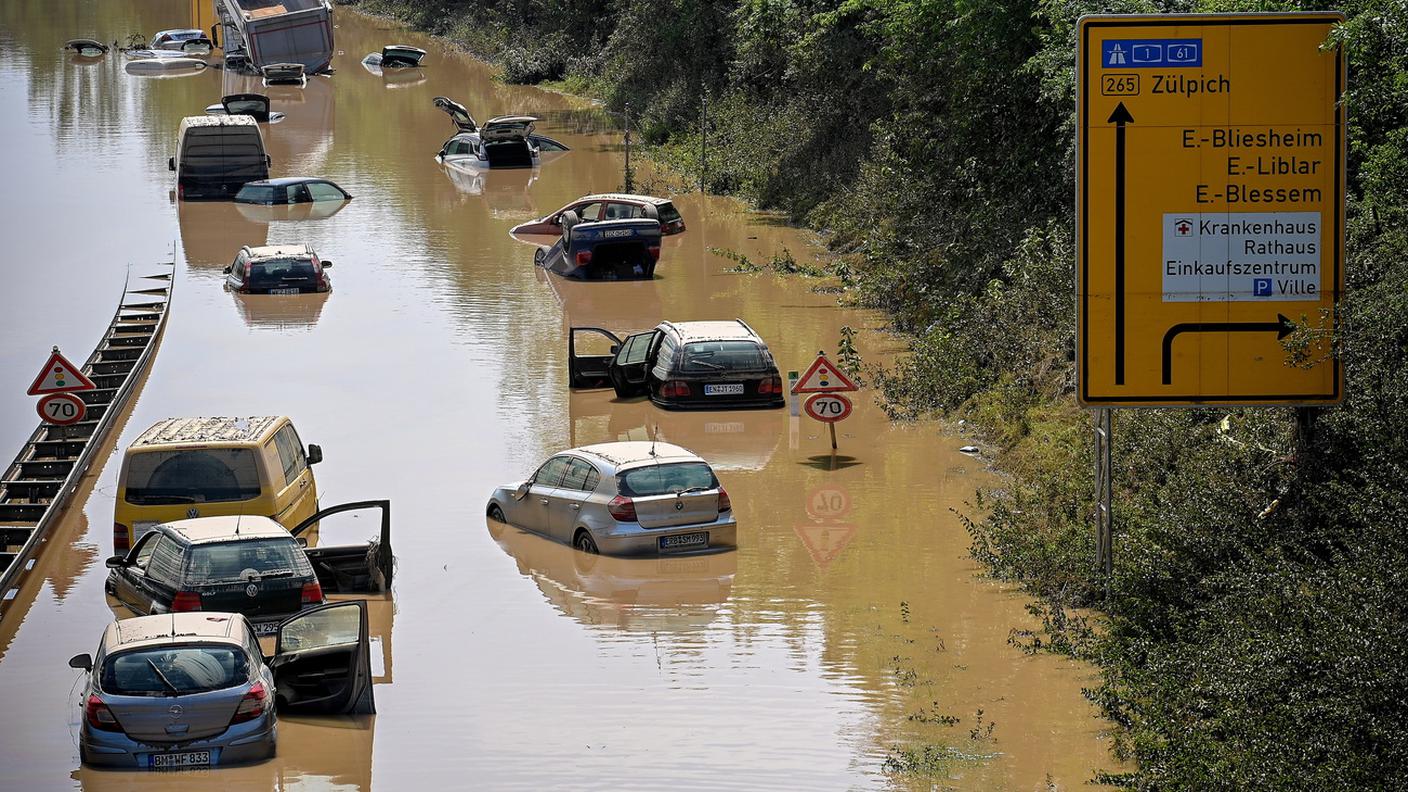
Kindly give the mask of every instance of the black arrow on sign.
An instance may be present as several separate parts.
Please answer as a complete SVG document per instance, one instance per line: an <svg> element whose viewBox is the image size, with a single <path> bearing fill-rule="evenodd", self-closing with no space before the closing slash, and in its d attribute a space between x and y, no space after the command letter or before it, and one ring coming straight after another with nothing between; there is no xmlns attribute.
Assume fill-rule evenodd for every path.
<svg viewBox="0 0 1408 792"><path fill-rule="evenodd" d="M1107 121L1116 125L1115 152L1115 249L1114 253L1115 281L1115 385L1122 385L1124 381L1125 361L1125 216L1126 172L1126 134L1125 125L1134 121L1126 106L1120 102Z"/></svg>
<svg viewBox="0 0 1408 792"><path fill-rule="evenodd" d="M1171 385L1172 346L1176 337L1182 333L1199 332L1276 332L1278 342L1297 329L1286 316L1278 313L1276 322L1214 323L1185 323L1172 326L1165 334L1162 345L1162 380L1164 385Z"/></svg>

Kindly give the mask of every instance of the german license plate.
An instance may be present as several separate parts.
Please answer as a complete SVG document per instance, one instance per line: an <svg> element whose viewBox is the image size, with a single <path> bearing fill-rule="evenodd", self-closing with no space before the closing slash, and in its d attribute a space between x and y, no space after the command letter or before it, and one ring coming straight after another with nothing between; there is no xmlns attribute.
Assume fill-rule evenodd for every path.
<svg viewBox="0 0 1408 792"><path fill-rule="evenodd" d="M256 622L252 625L256 635L261 636L273 635L277 632L280 625L280 622Z"/></svg>
<svg viewBox="0 0 1408 792"><path fill-rule="evenodd" d="M706 547L708 543L708 532L703 532L660 537L658 541L659 550L674 550L690 548Z"/></svg>
<svg viewBox="0 0 1408 792"><path fill-rule="evenodd" d="M295 295L300 293L300 289L296 288L275 288L269 290L269 294L280 295Z"/></svg>
<svg viewBox="0 0 1408 792"><path fill-rule="evenodd" d="M704 389L705 395L740 395L744 393L744 385L740 383L730 383L726 384L705 384Z"/></svg>
<svg viewBox="0 0 1408 792"><path fill-rule="evenodd" d="M191 751L187 752L159 753L149 754L149 767L153 769L177 769L202 766L207 766L211 764L211 751Z"/></svg>

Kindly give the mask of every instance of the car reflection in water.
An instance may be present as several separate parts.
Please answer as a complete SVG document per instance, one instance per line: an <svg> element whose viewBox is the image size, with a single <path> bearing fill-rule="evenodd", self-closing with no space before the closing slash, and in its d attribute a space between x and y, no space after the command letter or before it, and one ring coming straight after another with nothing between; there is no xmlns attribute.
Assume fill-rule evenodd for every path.
<svg viewBox="0 0 1408 792"><path fill-rule="evenodd" d="M707 461L716 472L763 470L769 464L787 431L787 416L784 410L698 412L674 412L658 409L646 399L620 400L608 389L572 393L569 398L569 443L571 447L609 441L647 441L653 439L685 447Z"/></svg>
<svg viewBox="0 0 1408 792"><path fill-rule="evenodd" d="M534 214L537 210L529 190L540 174L540 168L536 165L530 168L514 169L498 169L480 168L452 163L442 163L441 167L454 186L467 200L471 198L482 201L486 206L490 215L497 219L516 219Z"/></svg>
<svg viewBox="0 0 1408 792"><path fill-rule="evenodd" d="M224 280L223 269L231 263L242 246L261 246L267 244L270 218L254 216L242 210L277 209L299 210L301 206L281 207L267 207L245 206L228 202L182 202L177 202L178 221L185 260L191 271ZM340 208L343 202L336 202Z"/></svg>
<svg viewBox="0 0 1408 792"><path fill-rule="evenodd" d="M712 624L729 598L737 566L737 552L656 558L620 558L582 553L572 548L503 523L487 520L490 536L516 561L519 573L534 582L549 602L564 614L584 624L640 633L674 633L698 630Z"/></svg>
<svg viewBox="0 0 1408 792"><path fill-rule="evenodd" d="M317 322L325 304L331 296L331 292L282 295L243 294L231 291L239 313L247 326L253 329L264 329L281 331L308 330Z"/></svg>

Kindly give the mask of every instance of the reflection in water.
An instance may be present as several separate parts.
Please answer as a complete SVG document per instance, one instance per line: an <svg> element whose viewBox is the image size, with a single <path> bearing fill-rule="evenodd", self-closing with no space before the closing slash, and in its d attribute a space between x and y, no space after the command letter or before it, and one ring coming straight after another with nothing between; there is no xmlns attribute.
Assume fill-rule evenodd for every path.
<svg viewBox="0 0 1408 792"><path fill-rule="evenodd" d="M706 627L718 617L721 605L727 601L737 567L737 552L728 552L671 558L633 559L585 554L569 546L493 520L487 520L489 533L502 549L515 559L519 573L532 580L551 604L562 613L583 624L643 633L685 632Z"/></svg>
<svg viewBox="0 0 1408 792"><path fill-rule="evenodd" d="M532 214L537 211L529 189L540 174L540 167L517 169L489 169L451 163L445 163L440 166L459 193L481 199L491 217L515 219Z"/></svg>
<svg viewBox="0 0 1408 792"><path fill-rule="evenodd" d="M316 322L332 292L285 295L245 294L230 292L242 318L248 327L282 331L309 330Z"/></svg>
<svg viewBox="0 0 1408 792"><path fill-rule="evenodd" d="M787 420L785 410L744 410L709 412L676 412L659 409L647 399L620 400L608 389L574 392L569 398L571 420L569 442L572 448L602 442L655 440L679 445L702 457L717 471L759 471L767 468L781 442Z"/></svg>
<svg viewBox="0 0 1408 792"><path fill-rule="evenodd" d="M344 209L348 201L331 200L309 202L287 205L272 205L241 203L235 203L237 211L252 223L266 225L273 222L280 222L318 220L326 220Z"/></svg>
<svg viewBox="0 0 1408 792"><path fill-rule="evenodd" d="M223 201L200 202L178 201L177 212L184 258L188 267L223 277L223 268L231 264L242 246L261 246L269 243L269 220L249 217L244 205Z"/></svg>

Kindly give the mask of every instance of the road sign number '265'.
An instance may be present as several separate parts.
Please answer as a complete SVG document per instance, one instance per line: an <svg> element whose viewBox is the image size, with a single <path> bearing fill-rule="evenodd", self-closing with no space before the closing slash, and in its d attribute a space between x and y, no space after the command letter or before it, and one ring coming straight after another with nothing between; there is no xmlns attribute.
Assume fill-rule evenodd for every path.
<svg viewBox="0 0 1408 792"><path fill-rule="evenodd" d="M46 422L59 425L69 425L82 421L86 415L86 405L80 398L70 393L55 393L44 396L37 404L37 410L41 418Z"/></svg>
<svg viewBox="0 0 1408 792"><path fill-rule="evenodd" d="M848 417L854 407L848 398L838 394L818 394L811 397L804 403L804 410L809 416L819 421L830 423L838 422Z"/></svg>
<svg viewBox="0 0 1408 792"><path fill-rule="evenodd" d="M1079 398L1086 406L1324 404L1341 401L1343 376L1332 341L1343 280L1345 121L1340 97L1345 85L1344 54L1337 48L1321 49L1341 15L1335 13L1253 14L1083 17L1079 24L1078 259ZM1300 364L1289 362L1284 343L1297 344Z"/></svg>

